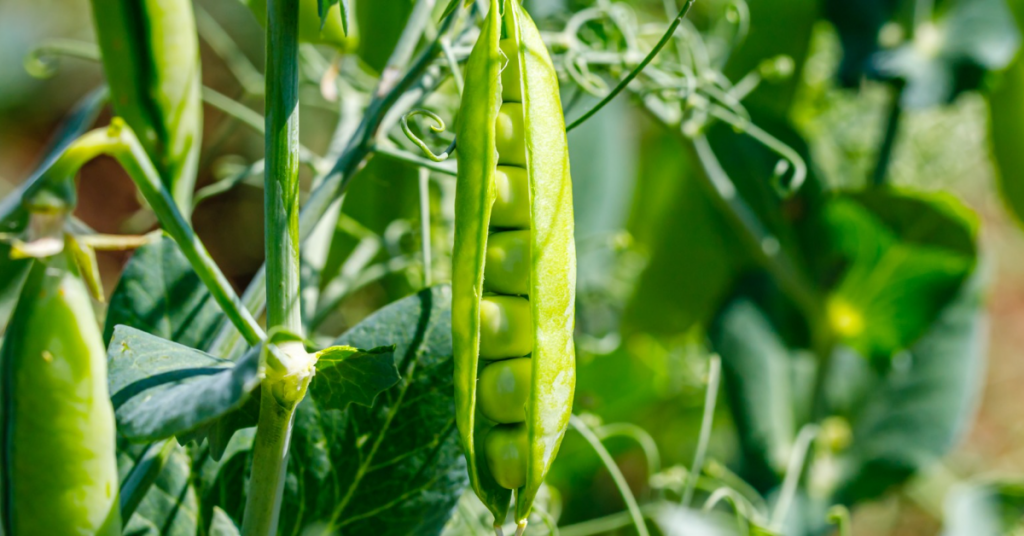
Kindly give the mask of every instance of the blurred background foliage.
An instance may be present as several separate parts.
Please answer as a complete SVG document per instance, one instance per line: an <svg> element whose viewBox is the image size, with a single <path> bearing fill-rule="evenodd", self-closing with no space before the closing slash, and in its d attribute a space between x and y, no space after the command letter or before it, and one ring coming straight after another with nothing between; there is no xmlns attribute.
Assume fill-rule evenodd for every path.
<svg viewBox="0 0 1024 536"><path fill-rule="evenodd" d="M768 179L777 173L779 157L742 131L721 122L667 121L653 112L648 95L624 95L570 135L579 261L576 409L592 423L633 423L651 435L660 455L654 460L628 434L605 442L641 502L676 496L698 446L711 353L721 354L723 381L709 445L707 475L774 500L800 428L809 421L823 422L786 534L822 533L826 508L835 502L853 505L854 535L1001 534L1019 521L1024 500L1014 478L1024 473L1024 430L1021 426L1024 332L1024 178L1024 63L1016 59L1024 4L1021 0L749 0L743 4L698 0L683 29L704 32L708 58L734 84L755 72L764 80L741 104L753 123L797 152L808 165L808 179L793 196L783 196ZM377 155L354 179L334 229L324 230L320 280L325 295L341 280L338 302L319 318L320 336L332 338L379 308L419 289L424 267L413 260L420 250L418 172L411 164ZM98 63L63 57L50 78L32 78L23 65L31 50L50 39L94 40L86 0L3 0L0 14L0 195L28 177L62 118L103 81ZM244 69L262 70L263 31L245 5L233 0L196 0L205 84L255 110L261 109L260 83L245 84ZM192 222L236 288L243 288L262 262L262 176L255 174L197 206ZM549 479L547 505L565 527L621 512L626 505L591 446L570 431ZM102 233L137 232L151 228L129 181L111 161L99 160L83 169L77 217ZM207 105L199 187L208 186L261 158L263 137ZM413 5L405 0L357 2L359 44L353 53L370 73L380 73ZM359 117L359 93L347 108L326 98L316 71L303 74L301 142L318 154L331 153L331 132ZM449 279L454 178L434 173L429 182L433 281ZM527 5L545 31L558 32L572 13L596 4L585 0L534 0ZM665 26L665 5L659 0L628 0L648 49ZM130 254L99 253L105 288L111 292ZM597 101L565 81L564 100L570 120ZM749 34L734 47L715 25L731 15L749 23ZM752 241L729 199L739 199L766 233ZM738 197L722 197L707 156L713 154ZM450 111L456 103L450 87L427 99L428 107ZM786 282L764 264L782 258ZM593 32L610 47L617 41L597 24ZM821 299L801 300L795 286ZM671 45L662 55L691 53Z"/></svg>

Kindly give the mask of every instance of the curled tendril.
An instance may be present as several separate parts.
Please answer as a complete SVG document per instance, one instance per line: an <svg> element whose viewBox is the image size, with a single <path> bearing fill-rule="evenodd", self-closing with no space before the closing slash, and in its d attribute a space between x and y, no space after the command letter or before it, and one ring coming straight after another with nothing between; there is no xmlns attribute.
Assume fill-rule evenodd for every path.
<svg viewBox="0 0 1024 536"><path fill-rule="evenodd" d="M24 58L24 67L31 76L38 78L48 78L55 75L59 58L66 56L95 61L99 61L101 57L98 47L91 43L62 39L47 40L30 51Z"/></svg>
<svg viewBox="0 0 1024 536"><path fill-rule="evenodd" d="M797 151L749 121L745 121L728 110L720 106L714 104L710 106L711 114L753 138L783 158L789 165L783 166L777 165L772 177L772 184L783 198L788 197L798 190L805 181L808 171L807 164ZM792 166L792 176L788 182L783 183L782 178L787 171Z"/></svg>
<svg viewBox="0 0 1024 536"><path fill-rule="evenodd" d="M850 526L851 522L849 509L842 505L835 505L828 509L826 516L827 521L832 524L837 525L839 534L841 536L851 536L851 531Z"/></svg>
<svg viewBox="0 0 1024 536"><path fill-rule="evenodd" d="M414 133L409 125L409 119L416 115L424 115L432 119L435 122L429 127L433 132L438 133L444 132L446 128L444 121L435 113L431 111L422 109L418 109L409 112L402 117L401 122L401 126L403 131L408 138L420 148L429 159L435 162L441 162L447 160L456 147L456 140L453 140L447 149L439 155L435 155L422 139L421 139Z"/></svg>

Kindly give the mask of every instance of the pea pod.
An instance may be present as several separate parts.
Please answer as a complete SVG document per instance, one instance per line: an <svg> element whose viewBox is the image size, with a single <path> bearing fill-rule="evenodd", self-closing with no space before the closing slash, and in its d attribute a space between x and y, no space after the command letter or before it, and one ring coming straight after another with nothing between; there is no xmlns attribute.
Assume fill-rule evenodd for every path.
<svg viewBox="0 0 1024 536"><path fill-rule="evenodd" d="M85 286L64 253L45 261L36 259L20 296L0 352L2 387L0 391L0 460L0 503L4 534L11 536L62 535L114 536L122 534L118 499L118 476L115 451L115 420L107 389L106 353Z"/></svg>
<svg viewBox="0 0 1024 536"><path fill-rule="evenodd" d="M183 211L190 212L192 195L195 183L202 132L202 109L199 46L191 0L92 0L92 4L97 34L114 112L125 120L135 132L159 171L162 180Z"/></svg>
<svg viewBox="0 0 1024 536"><path fill-rule="evenodd" d="M456 418L465 451L472 486L500 525L508 513L513 486L517 495L515 517L522 531L540 486L555 457L569 422L575 384L574 327L575 263L571 182L566 139L556 72L535 25L516 0L491 0L489 12L467 64L457 135L458 166L455 243L453 255L453 339L455 358ZM528 358L528 367L519 360L509 365L501 359ZM523 415L523 422L509 422Z"/></svg>

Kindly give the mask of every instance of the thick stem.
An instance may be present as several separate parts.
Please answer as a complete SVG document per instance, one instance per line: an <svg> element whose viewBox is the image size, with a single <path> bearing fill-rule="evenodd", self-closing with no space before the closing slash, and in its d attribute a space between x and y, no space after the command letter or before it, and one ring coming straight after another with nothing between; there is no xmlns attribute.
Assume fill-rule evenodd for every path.
<svg viewBox="0 0 1024 536"><path fill-rule="evenodd" d="M270 0L268 4L266 85L265 206L265 228L267 271L267 329L279 327L300 335L302 329L299 302L299 167L298 50L298 0Z"/></svg>
<svg viewBox="0 0 1024 536"><path fill-rule="evenodd" d="M269 0L267 10L266 90L265 215L267 319L268 330L281 329L301 337L299 230L298 55L298 0ZM269 370L262 384L260 413L253 453L253 462L242 530L244 536L271 536L276 534L286 473L289 444L294 409L302 397L284 396L280 394L294 391L286 388L298 378L306 377L302 369L304 352L301 344L281 348L284 359L280 370Z"/></svg>
<svg viewBox="0 0 1024 536"><path fill-rule="evenodd" d="M294 412L294 406L290 409L278 402L275 396L268 392L264 392L261 398L260 412L253 453L253 462L245 511L241 533L246 536L268 536L276 534L283 491Z"/></svg>

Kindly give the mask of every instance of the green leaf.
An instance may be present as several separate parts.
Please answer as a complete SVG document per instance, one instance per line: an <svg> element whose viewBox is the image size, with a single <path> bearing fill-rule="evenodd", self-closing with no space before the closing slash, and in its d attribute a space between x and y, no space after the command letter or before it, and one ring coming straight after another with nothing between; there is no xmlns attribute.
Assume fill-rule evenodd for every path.
<svg viewBox="0 0 1024 536"><path fill-rule="evenodd" d="M127 265L111 298L105 323L104 338L109 343L117 325L129 326L184 345L200 349L208 347L213 337L224 321L223 314L174 241L164 235L157 242L148 244L137 250Z"/></svg>
<svg viewBox="0 0 1024 536"><path fill-rule="evenodd" d="M379 536L440 533L468 480L454 421L453 382L449 286L437 286L401 300L376 312L335 342L339 346L374 348L394 344L393 363L402 374L399 382L379 395L370 408L350 404L346 410L327 409L314 389L300 404L296 413L281 523L283 533L300 533L303 528L315 528L317 533L368 534ZM228 490L242 489L245 471L229 471L216 478L209 487ZM226 510L237 518L245 502Z"/></svg>
<svg viewBox="0 0 1024 536"><path fill-rule="evenodd" d="M197 429L242 406L250 394L260 383L258 349L249 352L237 362L220 359L205 353L126 326L117 326L108 350L110 390L120 435L135 441L155 440L184 434Z"/></svg>
<svg viewBox="0 0 1024 536"><path fill-rule="evenodd" d="M191 460L183 448L175 445L162 470L130 519L126 522L123 534L127 536L193 536L198 534L197 521L199 517L198 495L191 481ZM140 455L146 449L135 446L119 451L120 472L125 473L134 465L135 460L132 454Z"/></svg>
<svg viewBox="0 0 1024 536"><path fill-rule="evenodd" d="M321 408L343 410L351 403L369 407L373 405L374 399L382 392L396 384L400 378L394 363L394 346L382 347L367 351L362 351L349 346L332 346L317 353L316 374L311 382L310 389Z"/></svg>
<svg viewBox="0 0 1024 536"><path fill-rule="evenodd" d="M916 471L937 461L953 447L964 432L977 404L982 384L987 340L982 278L976 273L960 290L955 300L945 307L924 336L888 370L876 375L875 380L864 387L861 397L849 405L848 417L852 423L854 442L842 462L849 470L837 495L837 501L846 504L877 496L890 486L902 481ZM831 378L829 391L838 391L850 378L841 368Z"/></svg>
<svg viewBox="0 0 1024 536"><path fill-rule="evenodd" d="M974 229L976 225L973 215L951 196L911 194L888 191L873 191L840 196L828 202L823 212L828 244L844 261L842 279L833 290L828 303L829 320L842 341L869 357L887 358L895 352L907 348L925 332L945 305L953 298L975 263Z"/></svg>
<svg viewBox="0 0 1024 536"><path fill-rule="evenodd" d="M228 516L226 512L216 505L213 509L213 518L208 532L210 536L240 536L239 530L233 520Z"/></svg>
<svg viewBox="0 0 1024 536"><path fill-rule="evenodd" d="M799 355L787 347L766 315L754 302L746 298L737 298L725 307L712 325L708 335L714 349L722 358L724 386L744 454L742 472L750 482L761 489L770 489L779 483L778 476L784 471L789 454L803 416L796 412L807 391L806 370L814 364L808 355Z"/></svg>
<svg viewBox="0 0 1024 536"><path fill-rule="evenodd" d="M996 481L961 486L955 489L947 501L943 536L999 536L1018 533L1024 526L1024 483L1008 481Z"/></svg>

